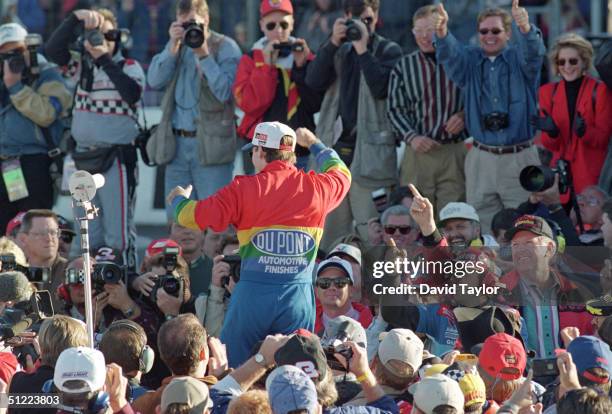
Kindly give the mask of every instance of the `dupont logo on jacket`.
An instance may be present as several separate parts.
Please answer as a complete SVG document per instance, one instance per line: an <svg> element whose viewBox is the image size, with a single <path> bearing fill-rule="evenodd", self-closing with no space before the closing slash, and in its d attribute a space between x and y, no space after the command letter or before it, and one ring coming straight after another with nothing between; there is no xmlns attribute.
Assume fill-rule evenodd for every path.
<svg viewBox="0 0 612 414"><path fill-rule="evenodd" d="M251 242L255 248L262 253L278 256L300 256L306 254L315 247L315 241L313 237L306 232L290 230L271 229L273 230L264 230L257 233L252 237Z"/></svg>

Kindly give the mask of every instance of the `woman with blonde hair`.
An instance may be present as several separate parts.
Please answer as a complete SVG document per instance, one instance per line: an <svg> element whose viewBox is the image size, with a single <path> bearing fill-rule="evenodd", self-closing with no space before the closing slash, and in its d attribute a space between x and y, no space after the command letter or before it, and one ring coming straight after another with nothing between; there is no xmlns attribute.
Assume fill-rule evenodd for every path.
<svg viewBox="0 0 612 414"><path fill-rule="evenodd" d="M612 123L610 119L612 112L611 95L605 84L589 74L593 59L593 48L587 40L577 34L569 33L558 38L548 55L554 72L561 77L560 81L543 85L539 91L540 115L536 122L536 127L542 130L542 144L554 154L550 165L554 167L558 159L563 159L569 162L577 195L590 185L597 184L605 159L612 130ZM562 196L562 203L568 203L568 194Z"/></svg>

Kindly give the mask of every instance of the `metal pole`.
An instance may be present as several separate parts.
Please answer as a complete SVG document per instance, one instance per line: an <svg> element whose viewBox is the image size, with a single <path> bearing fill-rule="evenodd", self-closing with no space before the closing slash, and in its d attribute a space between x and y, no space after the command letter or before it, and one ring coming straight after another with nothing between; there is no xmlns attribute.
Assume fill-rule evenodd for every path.
<svg viewBox="0 0 612 414"><path fill-rule="evenodd" d="M594 34L598 34L602 32L602 5L601 0L591 0L590 4L591 14L590 24L591 28L590 27L590 32Z"/></svg>
<svg viewBox="0 0 612 414"><path fill-rule="evenodd" d="M85 315L86 325L89 347L94 348L94 327L92 299L91 274L91 261L89 251L88 219L93 219L95 213L95 209L90 202L84 201L76 204L84 209L84 216L79 218L81 234L81 252L83 259L84 269L84 284L85 306Z"/></svg>

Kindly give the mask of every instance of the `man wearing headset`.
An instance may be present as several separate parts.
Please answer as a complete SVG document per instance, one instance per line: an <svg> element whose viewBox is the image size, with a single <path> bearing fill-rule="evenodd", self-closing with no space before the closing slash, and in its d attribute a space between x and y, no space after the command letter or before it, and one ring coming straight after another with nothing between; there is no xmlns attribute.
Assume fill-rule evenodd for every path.
<svg viewBox="0 0 612 414"><path fill-rule="evenodd" d="M121 53L122 37L116 18L109 9L77 10L68 16L50 37L45 47L45 54L55 63L66 68L77 84L72 115L71 135L77 143L73 155L77 169L86 170L91 173L102 173L107 183L95 194L94 204L101 209L99 216L90 223L90 244L95 251L102 246L108 246L121 252L124 265L135 268L135 227L133 221L133 212L135 205L135 191L137 180L137 164L136 147L132 144L139 133L137 117L138 104L145 86L145 74L139 63L132 59L124 59Z"/></svg>
<svg viewBox="0 0 612 414"><path fill-rule="evenodd" d="M99 350L103 353L107 363L115 363L121 367L123 371L123 375L128 379L128 383L126 399L131 402L150 390L140 385L140 380L142 375L150 371L153 365L155 354L153 350L147 343L147 337L143 328L135 322L126 319L114 321L104 334L98 346Z"/></svg>

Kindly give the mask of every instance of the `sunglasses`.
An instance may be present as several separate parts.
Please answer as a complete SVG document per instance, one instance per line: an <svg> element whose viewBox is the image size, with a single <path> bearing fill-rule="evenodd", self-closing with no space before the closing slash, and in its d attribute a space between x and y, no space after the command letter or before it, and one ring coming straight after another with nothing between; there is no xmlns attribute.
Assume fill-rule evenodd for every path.
<svg viewBox="0 0 612 414"><path fill-rule="evenodd" d="M268 31L274 31L277 26L277 24L280 25L281 29L283 30L287 30L289 27L289 23L285 21L282 21L278 23L276 22L268 22L265 26Z"/></svg>
<svg viewBox="0 0 612 414"><path fill-rule="evenodd" d="M490 32L494 35L498 35L504 31L498 28L494 28L492 29L480 29L479 32L483 36L488 34Z"/></svg>
<svg viewBox="0 0 612 414"><path fill-rule="evenodd" d="M384 230L386 234L392 235L396 233L398 230L400 234L405 235L411 232L413 227L409 226L384 226Z"/></svg>
<svg viewBox="0 0 612 414"><path fill-rule="evenodd" d="M68 244L72 243L73 239L74 239L74 235L70 233L65 232L61 232L59 237L63 242Z"/></svg>
<svg viewBox="0 0 612 414"><path fill-rule="evenodd" d="M350 284L350 279L348 278L339 278L335 279L325 278L318 278L316 281L316 286L324 290L328 289L334 283L335 287L340 289L345 287Z"/></svg>
<svg viewBox="0 0 612 414"><path fill-rule="evenodd" d="M569 58L568 60L561 58L562 59L557 59L557 65L560 66L565 66L566 62L570 62L568 63L572 66L576 66L578 64L579 60L576 58Z"/></svg>

